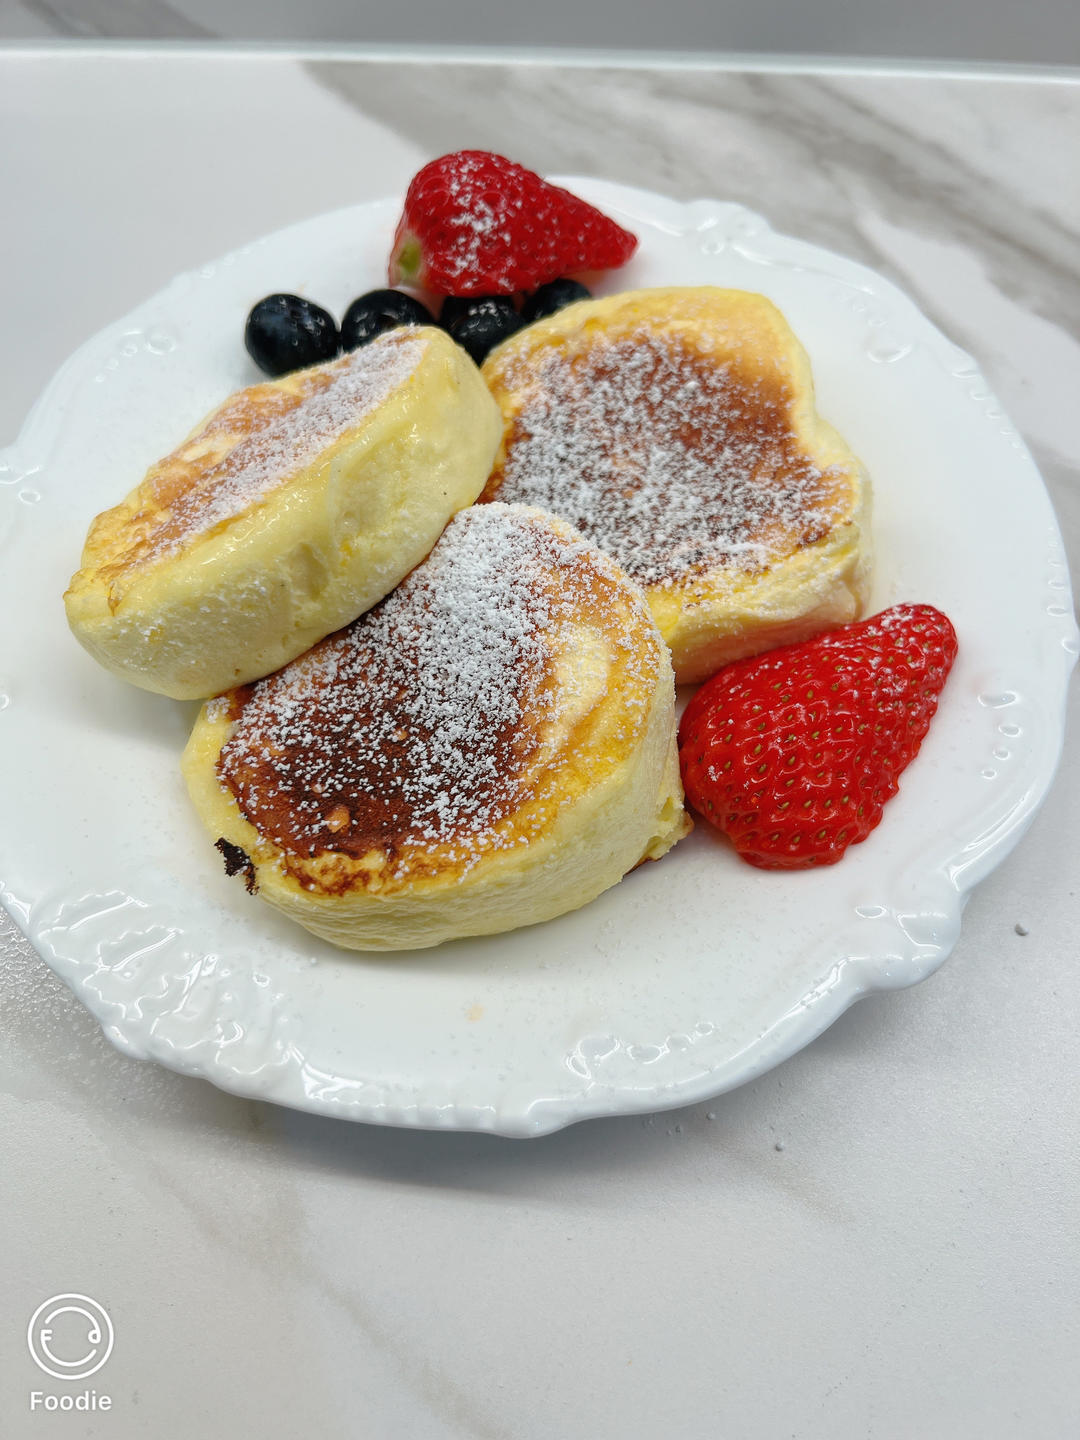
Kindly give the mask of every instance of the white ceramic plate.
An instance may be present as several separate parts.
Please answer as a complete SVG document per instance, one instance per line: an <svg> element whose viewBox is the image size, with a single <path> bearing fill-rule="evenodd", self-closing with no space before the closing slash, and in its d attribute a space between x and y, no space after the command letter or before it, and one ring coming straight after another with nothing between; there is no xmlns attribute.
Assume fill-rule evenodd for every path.
<svg viewBox="0 0 1080 1440"><path fill-rule="evenodd" d="M59 372L0 466L0 788L0 895L29 938L122 1049L244 1094L355 1120L538 1136L585 1117L652 1110L698 1101L751 1078L805 1045L861 994L924 979L954 945L966 894L1015 844L1049 785L1062 743L1064 693L1078 645L1059 530L1036 468L969 357L947 342L894 286L854 263L773 232L760 217L725 202L674 203L648 193L593 181L564 181L639 233L640 254L607 288L707 283L764 291L782 308L813 358L820 408L865 460L875 485L876 609L899 600L934 602L954 619L962 649L932 730L877 831L834 868L775 874L746 867L701 828L660 864L642 868L584 910L523 931L385 959L347 955L319 942L231 883L190 809L176 763L195 709L131 689L99 670L69 637L60 600L93 514L118 500L214 403L255 377L240 343L243 319L252 301L275 289L305 292L340 313L352 295L380 283L399 203L367 204L301 223L185 276L87 344Z"/></svg>

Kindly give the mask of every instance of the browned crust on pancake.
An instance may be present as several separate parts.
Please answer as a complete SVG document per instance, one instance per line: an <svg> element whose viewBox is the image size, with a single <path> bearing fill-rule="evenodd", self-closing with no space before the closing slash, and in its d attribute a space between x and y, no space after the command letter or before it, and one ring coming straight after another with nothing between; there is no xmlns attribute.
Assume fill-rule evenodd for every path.
<svg viewBox="0 0 1080 1440"><path fill-rule="evenodd" d="M791 352L799 347L774 308L758 296L740 297L749 319L725 331L721 304L693 297L726 292L686 292L686 310L667 317L646 311L652 292L643 292L637 309L634 295L570 307L563 326L533 342L524 331L485 362L484 373L505 414L504 446L481 499L535 504L560 515L617 558L634 580L647 587L683 585L727 571L756 576L821 540L851 513L853 470L840 466L817 468L799 435L799 419L809 400L792 382ZM572 329L573 313L581 315L580 329Z"/></svg>
<svg viewBox="0 0 1080 1440"><path fill-rule="evenodd" d="M467 871L482 854L536 842L557 818L561 804L605 780L643 726L664 655L651 621L612 562L566 533L553 534L545 516L515 522L528 544L494 560L523 571L501 577L502 590L471 605L463 595L473 570L426 584L426 567L419 567L400 589L358 621L276 675L221 698L231 729L217 759L217 777L261 839L274 847L277 868L302 888L332 897L354 891L386 894L419 881ZM596 745L597 703L583 704L578 712L565 698L567 636L589 630L602 638L627 718L617 748ZM429 632L457 616L469 622L455 637L447 628L446 660L458 645L465 677L434 665ZM454 525L497 536L496 511L460 515ZM541 752L553 728L558 731L558 767L545 767ZM457 717L474 676L478 695L464 723ZM507 651L491 669L483 654L501 646ZM482 537L468 565L481 566ZM449 738L438 728L457 724L461 735ZM506 611L505 634L498 629L499 609Z"/></svg>

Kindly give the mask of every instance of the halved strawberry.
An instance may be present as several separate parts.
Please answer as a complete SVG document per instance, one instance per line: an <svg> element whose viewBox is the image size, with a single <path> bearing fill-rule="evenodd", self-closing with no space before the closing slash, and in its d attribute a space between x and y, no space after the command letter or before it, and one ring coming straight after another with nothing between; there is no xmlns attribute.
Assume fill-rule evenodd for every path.
<svg viewBox="0 0 1080 1440"><path fill-rule="evenodd" d="M761 868L804 868L838 862L849 845L863 840L880 821L884 804L897 791L899 776L919 751L958 648L953 625L939 610L927 605L897 605L876 616L725 667L699 689L686 709L680 727L680 755L684 785L691 804L732 842L743 859Z"/></svg>
<svg viewBox="0 0 1080 1440"><path fill-rule="evenodd" d="M614 268L625 264L636 248L637 238L583 200L502 156L484 151L458 151L431 162L420 170L410 185L395 236L388 270L390 284L414 286L451 296L507 294L530 290L557 278L582 271Z"/></svg>

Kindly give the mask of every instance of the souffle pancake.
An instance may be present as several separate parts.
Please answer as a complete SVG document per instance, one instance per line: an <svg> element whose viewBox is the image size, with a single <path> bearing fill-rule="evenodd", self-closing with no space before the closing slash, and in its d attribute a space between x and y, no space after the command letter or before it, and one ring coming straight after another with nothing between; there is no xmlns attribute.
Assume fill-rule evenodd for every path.
<svg viewBox="0 0 1080 1440"><path fill-rule="evenodd" d="M197 811L236 881L333 944L360 950L403 950L524 926L580 907L614 884L642 859L660 857L690 826L683 808L675 745L673 674L668 651L640 593L614 562L561 521L528 507L495 504L459 512L429 556L380 604L280 672L204 705L184 755L183 771Z"/></svg>
<svg viewBox="0 0 1080 1440"><path fill-rule="evenodd" d="M779 310L762 295L714 288L672 288L629 292L574 304L514 334L491 353L481 370L504 415L503 443L482 499L532 504L560 515L617 560L643 590L672 656L678 682L697 682L732 660L806 637L856 617L865 602L870 575L869 482L863 467L834 429L817 415L809 359Z"/></svg>
<svg viewBox="0 0 1080 1440"><path fill-rule="evenodd" d="M200 423L179 447L154 466L122 503L98 516L91 527L81 562L64 599L76 639L106 668L135 685L180 699L205 698L278 669L376 603L429 552L451 516L476 499L488 475L500 430L498 411L473 362L440 328L397 329L341 358L239 391Z"/></svg>

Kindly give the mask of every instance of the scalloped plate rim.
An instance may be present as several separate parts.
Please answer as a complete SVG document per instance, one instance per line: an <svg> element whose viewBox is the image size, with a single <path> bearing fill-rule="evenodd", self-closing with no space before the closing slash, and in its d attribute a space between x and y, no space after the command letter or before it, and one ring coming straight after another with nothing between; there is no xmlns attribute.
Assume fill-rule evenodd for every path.
<svg viewBox="0 0 1080 1440"><path fill-rule="evenodd" d="M147 1057L181 1074L198 1075L233 1093L271 1099L294 1108L366 1122L434 1129L467 1129L520 1137L545 1135L579 1120L656 1111L697 1103L736 1087L782 1062L816 1038L858 999L870 993L920 983L939 968L956 942L963 908L973 887L1004 859L1024 834L1051 785L1064 742L1064 711L1075 653L1062 662L1058 723L1026 765L1024 793L1010 806L995 834L961 865L964 851L921 875L936 876L936 890L952 898L945 941L913 945L900 970L889 966L890 957L838 957L828 981L785 1013L718 1068L652 1089L592 1081L568 1098L537 1098L510 1111L496 1102L473 1105L416 1102L394 1107L345 1101L332 1103L305 1093L283 1098L261 1095L244 1074L211 1064L184 1063L178 1051L156 1053L123 1030L86 993L87 975L40 936L30 942L98 1020L107 1039L126 1054ZM775 231L762 216L734 202L702 198L681 202L640 189L574 175L554 179L616 209L631 210L640 203L643 217L661 212L670 226L697 220L738 216L753 229L752 237L825 263L831 277L897 304L918 329L920 341L932 341L945 365L965 364L964 376L989 390L974 359L945 336L898 286L865 265L801 239ZM0 464L24 457L37 443L43 452L24 474L31 474L48 464L50 445L35 438L59 399L83 384L91 359L139 324L146 311L199 279L203 265L187 270L87 340L60 366L28 414L16 440L0 453ZM386 196L300 220L238 248L210 263L215 268L268 242L355 212L375 212L394 203ZM24 935L23 901L4 893L4 902ZM460 1124L463 1110L472 1111L475 1123ZM1024 450L1036 478L1039 473Z"/></svg>

